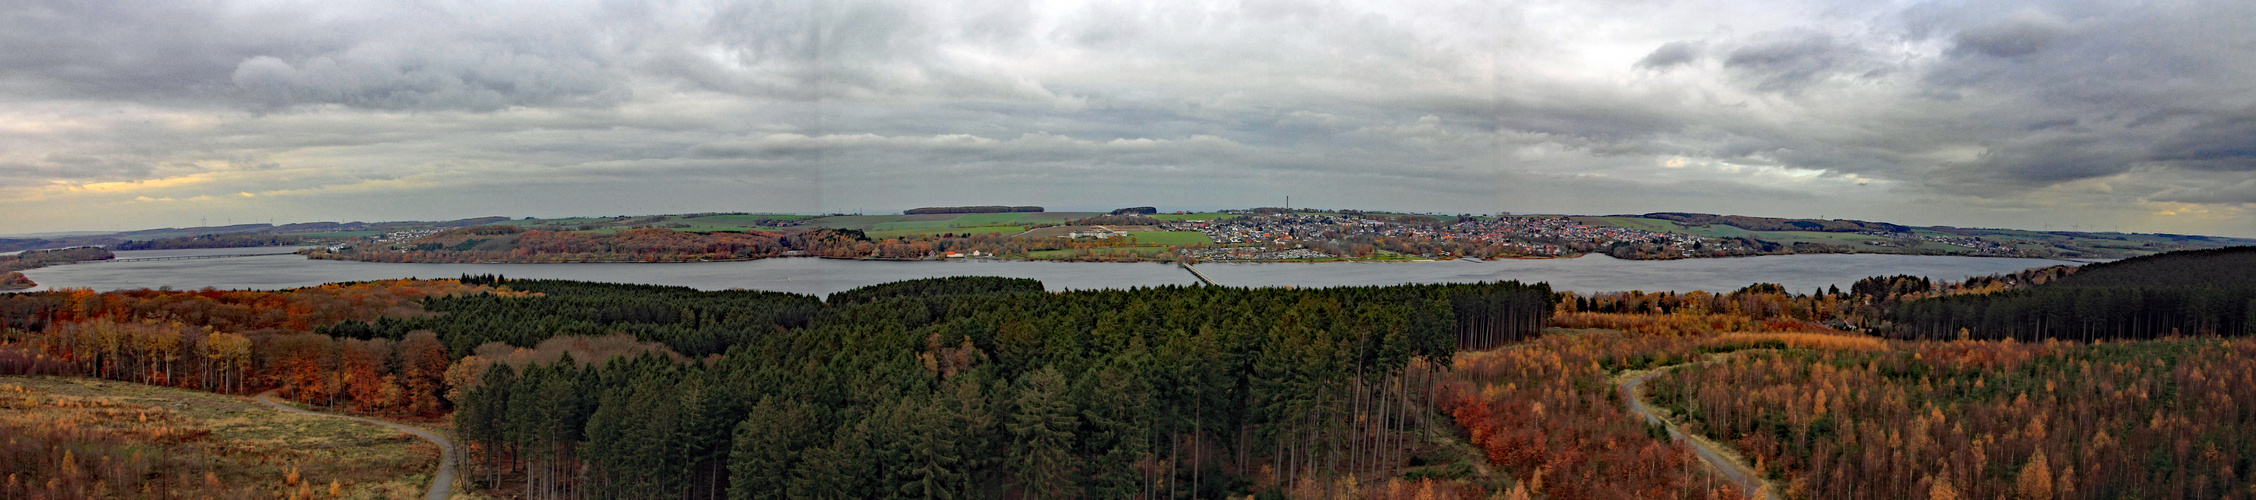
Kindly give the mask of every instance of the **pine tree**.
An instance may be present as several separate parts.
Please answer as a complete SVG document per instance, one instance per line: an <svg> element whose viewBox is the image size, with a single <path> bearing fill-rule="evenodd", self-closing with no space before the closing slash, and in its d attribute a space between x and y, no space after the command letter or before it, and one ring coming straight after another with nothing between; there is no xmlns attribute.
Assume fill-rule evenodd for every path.
<svg viewBox="0 0 2256 500"><path fill-rule="evenodd" d="M1146 432L1151 426L1149 393L1140 379L1121 361L1116 360L1097 369L1086 371L1075 385L1073 398L1081 409L1081 417L1086 435L1080 442L1083 448L1079 456L1089 457L1090 474L1084 480L1085 491L1094 498L1128 498L1141 491L1142 473L1136 466L1147 454Z"/></svg>
<svg viewBox="0 0 2256 500"><path fill-rule="evenodd" d="M729 498L736 500L785 498L792 474L816 430L803 404L794 400L763 397L736 428L731 456Z"/></svg>
<svg viewBox="0 0 2256 500"><path fill-rule="evenodd" d="M898 408L899 416L906 425L906 434L902 436L903 468L898 476L902 483L899 493L908 498L937 499L957 499L955 490L961 478L961 451L958 446L961 430L952 418L950 408L943 406L948 400L941 398L919 398Z"/></svg>
<svg viewBox="0 0 2256 500"><path fill-rule="evenodd" d="M1076 419L1073 404L1068 400L1063 375L1056 368L1046 366L1030 373L1020 381L1009 428L1014 439L1009 466L1028 498L1070 498L1075 496L1073 475L1076 465L1071 449Z"/></svg>

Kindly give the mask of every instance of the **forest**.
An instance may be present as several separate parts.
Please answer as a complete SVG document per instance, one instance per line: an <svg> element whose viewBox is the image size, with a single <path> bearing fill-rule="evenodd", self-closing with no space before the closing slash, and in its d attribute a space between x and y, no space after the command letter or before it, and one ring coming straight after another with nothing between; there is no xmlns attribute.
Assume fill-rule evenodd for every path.
<svg viewBox="0 0 2256 500"><path fill-rule="evenodd" d="M467 276L459 280L352 283L278 292L204 291L44 292L0 297L8 329L0 344L0 372L81 375L240 394L268 391L336 410L416 419L448 415L471 451L472 471L489 490L528 497L761 498L772 496L949 496L1211 497L1261 491L1298 497L1391 491L1404 498L1436 487L1402 475L1432 424L1417 367L1445 363L1461 345L1488 345L1535 336L1555 299L1546 286L1509 283L1302 290L1193 287L1048 293L1026 279L954 278L888 284L842 293L831 303L800 295Z"/></svg>
<svg viewBox="0 0 2256 500"><path fill-rule="evenodd" d="M296 245L305 243L308 239L301 236L260 232L251 233L227 233L126 241L109 246L113 250L125 251L134 250L200 249L207 248L234 248Z"/></svg>
<svg viewBox="0 0 2256 500"><path fill-rule="evenodd" d="M66 249L24 251L14 255L0 256L0 271L18 271L54 265L67 264L83 261L114 259L114 254L100 247L78 247Z"/></svg>
<svg viewBox="0 0 2256 500"><path fill-rule="evenodd" d="M2056 499L2175 498L2248 498L2256 481L2256 411L2256 340L2201 338L2148 341L2052 342L1979 341L1905 342L1880 351L1822 349L1748 352L1706 367L1678 371L1654 384L1655 399L1686 414L1697 431L1726 441L1767 468L1787 498L2027 498Z"/></svg>
<svg viewBox="0 0 2256 500"><path fill-rule="evenodd" d="M2217 249L2174 252L2084 266L2048 282L1985 293L1952 294L1901 303L1889 317L1894 335L1906 338L1933 339L1969 338L2038 341L2049 339L2151 339L2175 336L2256 335L2256 247L2232 247Z"/></svg>

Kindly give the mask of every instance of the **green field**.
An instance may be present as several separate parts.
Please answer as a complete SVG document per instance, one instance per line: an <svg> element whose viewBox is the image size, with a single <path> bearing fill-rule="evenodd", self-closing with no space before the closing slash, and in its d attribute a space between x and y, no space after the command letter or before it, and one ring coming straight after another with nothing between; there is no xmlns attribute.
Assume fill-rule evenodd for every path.
<svg viewBox="0 0 2256 500"><path fill-rule="evenodd" d="M892 229L866 232L867 236L874 239L883 239L910 236L945 234L951 233L960 234L1016 233L1024 231L1024 227L1014 226L984 226L980 227L949 227L905 229Z"/></svg>
<svg viewBox="0 0 2256 500"><path fill-rule="evenodd" d="M1149 258L1166 255L1168 251L1167 247L1153 246L1127 246L1123 247L1103 247L1088 249L1091 254L1102 255L1134 254L1140 257ZM1027 252L1027 258L1040 260L1047 259L1071 259L1075 254L1077 250L1048 250Z"/></svg>
<svg viewBox="0 0 2256 500"><path fill-rule="evenodd" d="M1234 215L1219 213L1208 212L1204 213L1172 214L1152 214L1150 217L1166 221L1207 220L1215 220L1235 217Z"/></svg>
<svg viewBox="0 0 2256 500"><path fill-rule="evenodd" d="M1130 238L1137 242L1158 245L1197 245L1212 244L1213 240L1205 234L1194 231L1170 231L1168 232L1144 232L1130 233Z"/></svg>
<svg viewBox="0 0 2256 500"><path fill-rule="evenodd" d="M1083 212L1020 212L1010 213L903 215L865 215L820 217L809 220L807 224L815 226L842 229L852 229L870 232L929 229L960 228L983 226L1011 226L1029 224L1052 224L1096 214Z"/></svg>

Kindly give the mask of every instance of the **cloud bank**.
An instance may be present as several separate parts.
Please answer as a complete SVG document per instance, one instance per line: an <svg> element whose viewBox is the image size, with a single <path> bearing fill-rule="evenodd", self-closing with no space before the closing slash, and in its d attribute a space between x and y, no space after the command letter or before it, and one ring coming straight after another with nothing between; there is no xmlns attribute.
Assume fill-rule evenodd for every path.
<svg viewBox="0 0 2256 500"><path fill-rule="evenodd" d="M834 212L948 204L1251 206L1282 204L1479 213L1696 211L1977 226L2062 226L2256 236L2256 51L2256 6L2243 2L1699 2L865 1L499 2L470 5L381 2L76 2L28 0L0 20L0 233L180 226L198 219L275 221L585 215L687 211Z"/></svg>

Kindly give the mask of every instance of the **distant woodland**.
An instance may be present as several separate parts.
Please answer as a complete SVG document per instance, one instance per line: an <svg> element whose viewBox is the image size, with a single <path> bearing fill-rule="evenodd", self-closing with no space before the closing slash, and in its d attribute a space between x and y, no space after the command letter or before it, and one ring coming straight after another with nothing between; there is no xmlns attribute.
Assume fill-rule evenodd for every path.
<svg viewBox="0 0 2256 500"><path fill-rule="evenodd" d="M80 247L71 249L25 251L14 255L0 256L0 291L19 290L34 288L37 284L23 275L19 271L49 266L74 263L83 261L106 260L114 258L114 254L100 247Z"/></svg>
<svg viewBox="0 0 2256 500"><path fill-rule="evenodd" d="M107 260L115 257L113 253L98 247L81 247L69 249L25 251L14 255L0 256L0 271L17 271L55 265L95 260Z"/></svg>
<svg viewBox="0 0 2256 500"><path fill-rule="evenodd" d="M1907 337L1939 339L1963 336L1988 339L2007 338L2029 341L2051 338L2070 339L2155 338L2188 335L2256 335L2256 247L2231 247L2222 249L2176 252L2089 265L2050 283L1991 293L1956 294L1905 303L1891 318L1897 331Z"/></svg>
<svg viewBox="0 0 2256 500"><path fill-rule="evenodd" d="M1909 227L1894 224L1853 220L1794 219L1691 213L1662 212L1645 214L1640 217L1675 221L1688 225L1727 225L1755 231L1791 231L1900 233L1910 231Z"/></svg>
<svg viewBox="0 0 2256 500"><path fill-rule="evenodd" d="M305 242L306 238L298 236L260 232L258 233L230 233L127 241L110 246L114 250L157 250L180 249L233 248L300 245Z"/></svg>

